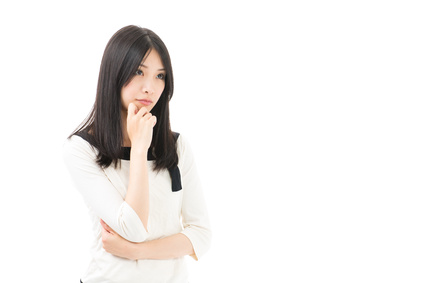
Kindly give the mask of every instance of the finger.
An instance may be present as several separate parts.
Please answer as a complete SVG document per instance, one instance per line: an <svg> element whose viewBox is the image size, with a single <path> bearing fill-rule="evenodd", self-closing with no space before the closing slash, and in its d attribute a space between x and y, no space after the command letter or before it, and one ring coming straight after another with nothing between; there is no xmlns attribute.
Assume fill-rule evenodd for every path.
<svg viewBox="0 0 424 283"><path fill-rule="evenodd" d="M149 120L152 124L153 128L156 124L157 122L157 120L156 116L153 116L152 114L152 116Z"/></svg>
<svg viewBox="0 0 424 283"><path fill-rule="evenodd" d="M143 117L144 120L147 121L153 116L151 113L146 113Z"/></svg>
<svg viewBox="0 0 424 283"><path fill-rule="evenodd" d="M101 233L101 237L103 245L104 250L106 247L107 242L108 244L108 238L110 237L110 233L108 233L102 226Z"/></svg>
<svg viewBox="0 0 424 283"><path fill-rule="evenodd" d="M128 107L128 117L131 117L137 114L138 110L139 111L137 107L134 103L130 103Z"/></svg>
<svg viewBox="0 0 424 283"><path fill-rule="evenodd" d="M107 239L109 234L110 233L103 228L105 227L102 227L101 232L102 242L104 243Z"/></svg>
<svg viewBox="0 0 424 283"><path fill-rule="evenodd" d="M141 107L138 111L137 116L143 117L144 116L148 113L148 111L146 107Z"/></svg>
<svg viewBox="0 0 424 283"><path fill-rule="evenodd" d="M111 233L111 229L112 230L101 218L100 221L100 222L102 226L104 229L105 230L110 233Z"/></svg>

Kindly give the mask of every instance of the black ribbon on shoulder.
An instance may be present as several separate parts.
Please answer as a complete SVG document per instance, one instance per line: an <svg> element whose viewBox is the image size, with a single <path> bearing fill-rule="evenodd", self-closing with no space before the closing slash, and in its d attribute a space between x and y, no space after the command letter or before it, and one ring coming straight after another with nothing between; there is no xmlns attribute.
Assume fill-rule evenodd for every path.
<svg viewBox="0 0 424 283"><path fill-rule="evenodd" d="M182 189L181 180L181 176L180 171L177 165L171 168L168 168L169 173L170 173L172 184L172 191L175 192L179 191ZM177 142L179 135L179 133L175 132L173 132L175 142Z"/></svg>
<svg viewBox="0 0 424 283"><path fill-rule="evenodd" d="M175 192L179 191L182 189L181 180L180 170L179 170L178 166L176 166L173 168L168 170L170 174L172 183L172 191Z"/></svg>

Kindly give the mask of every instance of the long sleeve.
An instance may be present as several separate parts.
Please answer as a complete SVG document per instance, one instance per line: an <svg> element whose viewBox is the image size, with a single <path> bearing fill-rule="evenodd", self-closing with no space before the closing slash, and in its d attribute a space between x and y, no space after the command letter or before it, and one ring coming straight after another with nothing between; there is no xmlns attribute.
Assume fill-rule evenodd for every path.
<svg viewBox="0 0 424 283"><path fill-rule="evenodd" d="M184 230L181 232L188 237L192 244L195 252L194 259L197 260L206 253L210 246L211 242L211 231L209 218L203 193L200 180L198 175L194 158L192 151L190 147L185 140L180 137L178 141L179 143L179 151L180 161L179 165L181 172L183 197L182 204L182 219Z"/></svg>
<svg viewBox="0 0 424 283"><path fill-rule="evenodd" d="M108 178L104 171L96 162L96 154L95 149L84 140L77 136L73 136L64 143L63 150L63 156L65 164L69 172L74 185L81 194L88 207L100 218L104 220L111 228L124 238L132 242L142 242L146 240L148 234L136 212L124 201L124 195L116 189Z"/></svg>

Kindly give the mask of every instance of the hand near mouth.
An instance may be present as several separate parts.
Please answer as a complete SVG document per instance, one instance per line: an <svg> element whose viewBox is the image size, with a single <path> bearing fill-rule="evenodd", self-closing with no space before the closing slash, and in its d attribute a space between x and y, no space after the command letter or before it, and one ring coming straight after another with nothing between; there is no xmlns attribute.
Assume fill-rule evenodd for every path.
<svg viewBox="0 0 424 283"><path fill-rule="evenodd" d="M151 114L146 107L141 107L139 110L134 103L130 103L128 107L127 126L127 130L130 141L131 139L131 144L132 148L140 149L142 151L147 153L147 151L150 146L152 138L153 132L153 128L157 121L156 117Z"/></svg>

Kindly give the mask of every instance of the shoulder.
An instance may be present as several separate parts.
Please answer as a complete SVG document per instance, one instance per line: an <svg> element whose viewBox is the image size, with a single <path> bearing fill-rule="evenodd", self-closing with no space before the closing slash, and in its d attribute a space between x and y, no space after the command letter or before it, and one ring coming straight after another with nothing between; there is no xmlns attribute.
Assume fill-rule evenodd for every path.
<svg viewBox="0 0 424 283"><path fill-rule="evenodd" d="M70 136L72 137L67 138L63 144L62 152L65 159L65 160L68 159L73 156L76 157L91 159L95 159L97 155L97 151L91 144L81 137L77 135Z"/></svg>
<svg viewBox="0 0 424 283"><path fill-rule="evenodd" d="M181 157L180 155L184 149L187 144L187 142L184 136L179 133L175 132L173 132L174 138L176 142L177 154L178 152L179 157Z"/></svg>
<svg viewBox="0 0 424 283"><path fill-rule="evenodd" d="M190 163L193 159L193 154L190 143L186 137L186 136L179 134L177 141L176 139L176 144L177 152L179 160L179 165L183 165L186 163Z"/></svg>

